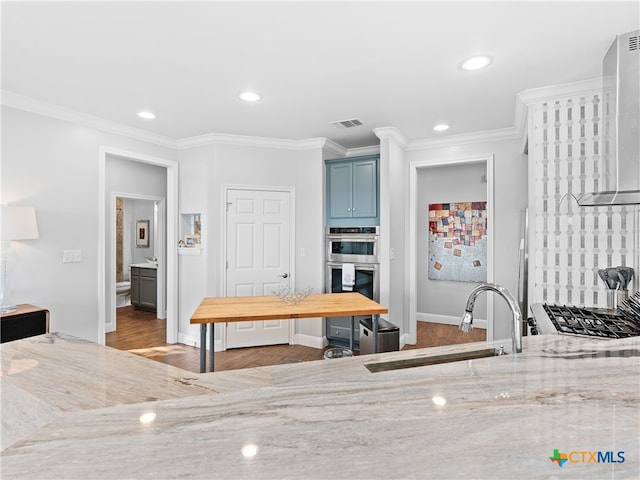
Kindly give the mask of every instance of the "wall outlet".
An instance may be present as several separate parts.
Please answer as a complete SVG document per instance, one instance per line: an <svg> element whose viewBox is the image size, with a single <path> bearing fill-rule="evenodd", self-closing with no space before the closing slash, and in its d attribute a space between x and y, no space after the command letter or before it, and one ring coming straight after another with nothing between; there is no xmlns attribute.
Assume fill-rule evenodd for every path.
<svg viewBox="0 0 640 480"><path fill-rule="evenodd" d="M80 263L82 260L81 250L64 250L63 253L63 260L62 258L63 263Z"/></svg>

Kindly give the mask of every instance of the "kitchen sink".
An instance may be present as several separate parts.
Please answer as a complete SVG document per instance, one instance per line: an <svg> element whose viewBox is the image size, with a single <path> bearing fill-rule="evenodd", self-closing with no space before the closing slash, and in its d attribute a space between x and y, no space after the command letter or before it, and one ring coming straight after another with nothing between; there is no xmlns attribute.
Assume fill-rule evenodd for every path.
<svg viewBox="0 0 640 480"><path fill-rule="evenodd" d="M494 348L486 348L484 349L469 351L419 357L397 360L377 362L363 365L371 372L376 373L386 371L424 366L468 360L504 355L504 351Z"/></svg>

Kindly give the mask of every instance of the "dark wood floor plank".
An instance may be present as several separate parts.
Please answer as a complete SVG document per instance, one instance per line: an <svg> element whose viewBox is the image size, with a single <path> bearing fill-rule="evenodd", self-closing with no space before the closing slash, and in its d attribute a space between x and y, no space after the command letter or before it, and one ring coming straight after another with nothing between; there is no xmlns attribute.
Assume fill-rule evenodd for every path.
<svg viewBox="0 0 640 480"><path fill-rule="evenodd" d="M117 308L117 330L106 335L106 344L111 347L128 351L147 358L193 372L199 372L199 349L188 345L166 343L166 321L157 319L155 314L137 310L132 307ZM216 370L219 371L315 360L321 360L325 349L320 349L299 345L276 345L270 346L233 349L215 353ZM403 350L482 341L486 340L486 331L482 329L475 329L469 334L462 333L456 325L446 325L427 322L418 322L417 345L405 345Z"/></svg>

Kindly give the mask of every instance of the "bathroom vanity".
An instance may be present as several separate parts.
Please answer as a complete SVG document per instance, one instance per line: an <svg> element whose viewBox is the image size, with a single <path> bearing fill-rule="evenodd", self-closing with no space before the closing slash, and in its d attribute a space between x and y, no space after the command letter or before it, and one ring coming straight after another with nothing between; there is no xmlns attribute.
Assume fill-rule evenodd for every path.
<svg viewBox="0 0 640 480"><path fill-rule="evenodd" d="M157 266L150 264L133 264L130 266L131 270L131 304L137 309L154 312L157 310Z"/></svg>

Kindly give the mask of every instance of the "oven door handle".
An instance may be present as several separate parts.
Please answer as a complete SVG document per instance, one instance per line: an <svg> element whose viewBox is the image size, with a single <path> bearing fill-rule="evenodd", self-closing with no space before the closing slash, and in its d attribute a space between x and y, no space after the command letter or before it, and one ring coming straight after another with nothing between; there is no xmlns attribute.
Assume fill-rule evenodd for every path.
<svg viewBox="0 0 640 480"><path fill-rule="evenodd" d="M378 263L364 264L358 263L354 263L355 270L368 271L378 271ZM327 262L327 266L331 268L340 268L346 263L353 263L351 262Z"/></svg>
<svg viewBox="0 0 640 480"><path fill-rule="evenodd" d="M348 237L336 235L330 235L325 238L330 241L358 242L374 242L378 240L379 236L372 236L352 237Z"/></svg>

